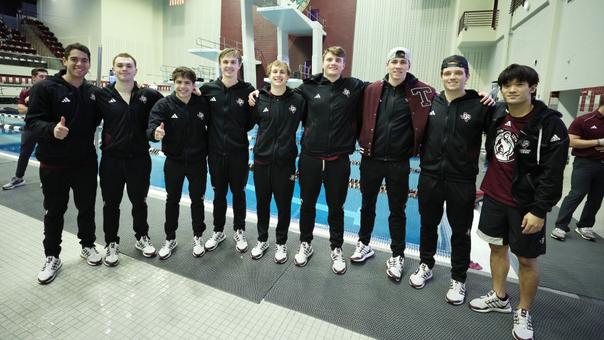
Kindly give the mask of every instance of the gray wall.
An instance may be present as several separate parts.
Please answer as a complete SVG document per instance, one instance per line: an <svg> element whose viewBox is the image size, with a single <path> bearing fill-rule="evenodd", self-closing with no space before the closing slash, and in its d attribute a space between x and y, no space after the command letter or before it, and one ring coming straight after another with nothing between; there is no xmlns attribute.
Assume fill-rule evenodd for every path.
<svg viewBox="0 0 604 340"><path fill-rule="evenodd" d="M383 77L386 73L386 53L395 46L403 46L411 49L413 57L410 71L421 80L439 88L440 84L440 66L442 59L450 54L451 36L450 30L456 21L455 14L456 1L426 0L357 0L357 6L354 37L354 58L352 66L352 75L367 81L374 81Z"/></svg>

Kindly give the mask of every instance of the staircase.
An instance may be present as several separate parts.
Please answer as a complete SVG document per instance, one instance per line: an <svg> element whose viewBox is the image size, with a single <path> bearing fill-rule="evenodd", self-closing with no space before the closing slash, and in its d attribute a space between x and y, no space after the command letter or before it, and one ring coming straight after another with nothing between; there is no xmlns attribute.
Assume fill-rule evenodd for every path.
<svg viewBox="0 0 604 340"><path fill-rule="evenodd" d="M37 52L39 55L49 57L55 57L51 50L47 47L34 30L28 25L22 25L22 29L26 39Z"/></svg>
<svg viewBox="0 0 604 340"><path fill-rule="evenodd" d="M45 24L38 20L34 18L28 17L24 17L22 21L22 26L24 29L33 33L38 37L37 41L42 43L41 45L45 46L47 51L49 51L51 56L58 58L64 58L64 49L62 44L58 40L55 36Z"/></svg>

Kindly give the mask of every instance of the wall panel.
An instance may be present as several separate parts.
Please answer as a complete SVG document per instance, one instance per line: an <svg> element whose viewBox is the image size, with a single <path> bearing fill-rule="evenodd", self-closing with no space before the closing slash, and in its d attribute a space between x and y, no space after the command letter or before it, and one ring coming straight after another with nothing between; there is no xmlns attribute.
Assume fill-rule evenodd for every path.
<svg viewBox="0 0 604 340"><path fill-rule="evenodd" d="M196 45L196 39L200 37L212 41L219 41L220 34L221 12L221 0L196 0L194 1L186 1L184 6L169 6L167 1L162 1L163 5L163 33L162 64L174 66L182 66L195 67L202 65L214 67L215 63L191 54L187 52L187 49L200 47Z"/></svg>
<svg viewBox="0 0 604 340"><path fill-rule="evenodd" d="M420 79L438 88L440 84L439 72L442 59L450 54L451 36L450 30L456 20L455 15L456 1L424 0L385 0L379 1L379 7L373 0L358 0L355 25L354 54L355 58L352 64L352 75L368 81L372 81L382 78L386 73L385 65L387 52L394 46L403 46L411 49L413 57L410 71Z"/></svg>
<svg viewBox="0 0 604 340"><path fill-rule="evenodd" d="M119 53L126 52L130 54L137 60L138 72L136 80L147 83L161 82L160 68L162 61L163 38L162 34L163 0L131 0L127 1L117 0L102 0L102 34L103 56L103 79L106 80L114 56ZM116 18L121 17L131 12L128 22L116 21Z"/></svg>

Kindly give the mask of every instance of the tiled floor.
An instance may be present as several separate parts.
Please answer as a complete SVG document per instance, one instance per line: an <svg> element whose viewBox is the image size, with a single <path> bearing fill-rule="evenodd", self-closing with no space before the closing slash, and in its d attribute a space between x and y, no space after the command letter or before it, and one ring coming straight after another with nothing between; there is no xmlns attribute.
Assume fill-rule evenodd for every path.
<svg viewBox="0 0 604 340"><path fill-rule="evenodd" d="M358 339L367 337L343 328L289 309L263 301L257 304L154 266L145 261L123 256L119 266L114 268L88 266L79 256L80 247L75 235L65 232L63 236L62 268L55 282L46 286L38 285L36 276L43 263L42 244L42 222L0 205L0 262L0 339L86 339L109 338L119 339L164 338L209 338L226 339L236 338L259 339L320 339L333 338ZM604 227L601 210L597 218L596 231L601 234ZM566 167L564 195L568 192L571 167ZM472 253L478 249L482 242L475 242ZM13 195L18 191L0 194ZM575 212L576 216L581 212L581 207Z"/></svg>
<svg viewBox="0 0 604 340"><path fill-rule="evenodd" d="M63 236L62 267L55 281L48 285L42 286L37 283L36 276L43 263L42 245L42 222L0 205L0 240L4 240L0 258L0 339L93 339L102 338L125 339L159 338L174 339L198 338L205 339L329 339L333 338L362 339L366 337L318 319L263 301L259 305L135 259L122 255L118 267L110 268L104 266L90 267L79 256L80 247L75 235L65 232Z"/></svg>

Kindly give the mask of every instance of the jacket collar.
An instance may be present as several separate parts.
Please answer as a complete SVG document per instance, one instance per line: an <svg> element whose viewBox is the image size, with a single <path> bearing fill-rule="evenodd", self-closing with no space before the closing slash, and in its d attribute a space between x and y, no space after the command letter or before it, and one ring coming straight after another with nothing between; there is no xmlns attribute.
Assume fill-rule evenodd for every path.
<svg viewBox="0 0 604 340"><path fill-rule="evenodd" d="M290 87L286 87L286 91L281 96L277 96L273 95L270 91L270 84L267 85L261 89L260 88L260 93L265 95L269 97L279 97L286 98L292 95L294 93L293 92Z"/></svg>
<svg viewBox="0 0 604 340"><path fill-rule="evenodd" d="M384 85L384 86L388 86L392 88L404 88L410 86L417 81L417 78L412 74L408 72L406 75L405 79L400 84L396 86L392 86L389 82L389 74L386 74L383 79Z"/></svg>
<svg viewBox="0 0 604 340"><path fill-rule="evenodd" d="M330 84L331 82L330 80L324 77L322 73L320 73L311 76L304 81L305 83L322 84ZM332 84L335 86L340 86L345 80L344 76L339 76L341 77Z"/></svg>

